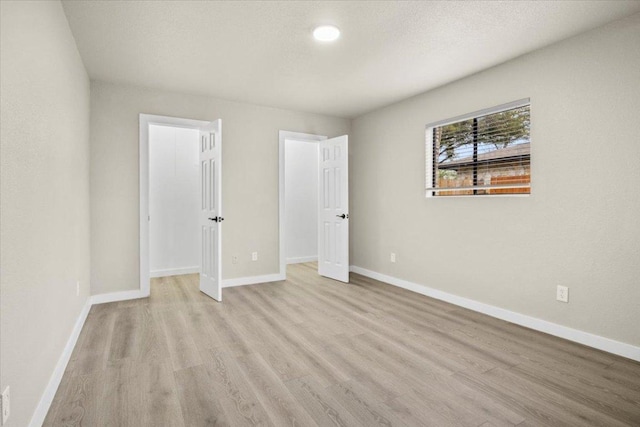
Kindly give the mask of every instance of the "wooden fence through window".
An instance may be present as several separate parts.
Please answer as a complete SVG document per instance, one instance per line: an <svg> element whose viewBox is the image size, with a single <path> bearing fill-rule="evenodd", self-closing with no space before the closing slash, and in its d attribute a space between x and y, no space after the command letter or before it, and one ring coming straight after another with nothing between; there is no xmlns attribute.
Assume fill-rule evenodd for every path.
<svg viewBox="0 0 640 427"><path fill-rule="evenodd" d="M471 178L466 178L461 181L454 179L439 178L438 183L438 188L452 188L452 190L438 191L437 196L468 195L473 195L474 193L473 189L457 190L453 190L453 188L460 187L471 187L473 183ZM521 175L517 176L497 176L491 178L491 185L505 185L528 184L530 183L530 175ZM477 190L477 194L529 194L531 189L527 187L525 188L505 188L485 190Z"/></svg>

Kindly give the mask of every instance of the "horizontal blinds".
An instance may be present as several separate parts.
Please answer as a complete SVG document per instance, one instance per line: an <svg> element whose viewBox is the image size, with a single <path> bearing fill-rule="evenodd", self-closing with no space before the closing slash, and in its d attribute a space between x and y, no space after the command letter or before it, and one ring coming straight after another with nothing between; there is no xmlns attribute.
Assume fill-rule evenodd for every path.
<svg viewBox="0 0 640 427"><path fill-rule="evenodd" d="M530 186L530 106L526 104L487 113L455 122L451 122L428 129L431 133L432 157L431 177L427 177L429 184L427 190L443 194L471 191L471 194L494 194L527 193Z"/></svg>
<svg viewBox="0 0 640 427"><path fill-rule="evenodd" d="M462 121L476 117L484 116L490 114L496 113L512 109L519 107L525 106L530 104L530 98L525 98L523 99L493 107L473 112L460 116L452 118L431 123L426 126L426 128L433 128L442 126L453 123Z"/></svg>

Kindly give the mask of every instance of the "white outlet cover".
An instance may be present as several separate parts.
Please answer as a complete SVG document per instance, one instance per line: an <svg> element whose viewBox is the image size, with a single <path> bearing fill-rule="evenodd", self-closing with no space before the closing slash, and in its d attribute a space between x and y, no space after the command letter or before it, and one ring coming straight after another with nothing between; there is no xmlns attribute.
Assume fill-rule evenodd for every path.
<svg viewBox="0 0 640 427"><path fill-rule="evenodd" d="M558 285L557 288L557 292L556 299L559 301L563 302L568 303L569 293L569 288L565 286L562 286Z"/></svg>
<svg viewBox="0 0 640 427"><path fill-rule="evenodd" d="M7 421L9 417L10 413L10 389L8 385L4 391L3 390L1 402L2 400L2 424L4 425Z"/></svg>
<svg viewBox="0 0 640 427"><path fill-rule="evenodd" d="M257 261L258 259L258 252L252 252L252 261Z"/></svg>
<svg viewBox="0 0 640 427"><path fill-rule="evenodd" d="M396 261L396 255L395 253L391 253L390 256L390 262L395 263Z"/></svg>

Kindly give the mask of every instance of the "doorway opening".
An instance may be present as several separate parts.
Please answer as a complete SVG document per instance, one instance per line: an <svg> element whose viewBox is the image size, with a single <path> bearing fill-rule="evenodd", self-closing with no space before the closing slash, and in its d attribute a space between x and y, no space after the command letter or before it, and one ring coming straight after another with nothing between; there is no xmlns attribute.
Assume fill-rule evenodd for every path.
<svg viewBox="0 0 640 427"><path fill-rule="evenodd" d="M345 282L349 281L349 268L348 255L349 250L348 177L348 139L346 135L330 139L325 136L284 131L280 131L280 189L279 193L280 211L280 276L286 280L286 264L313 262L317 260L319 275Z"/></svg>
<svg viewBox="0 0 640 427"><path fill-rule="evenodd" d="M287 265L296 263L317 262L318 258L318 227L317 223L318 217L318 144L313 142L285 139L285 256Z"/></svg>
<svg viewBox="0 0 640 427"><path fill-rule="evenodd" d="M175 282L187 282L189 290L199 291L221 302L221 224L223 220L221 206L221 121L205 121L141 114L140 119L140 288L143 296L150 296L151 278L165 278L174 277Z"/></svg>
<svg viewBox="0 0 640 427"><path fill-rule="evenodd" d="M149 234L150 278L156 278L200 273L199 197L199 168L198 149L199 133L198 129L153 124L149 126Z"/></svg>

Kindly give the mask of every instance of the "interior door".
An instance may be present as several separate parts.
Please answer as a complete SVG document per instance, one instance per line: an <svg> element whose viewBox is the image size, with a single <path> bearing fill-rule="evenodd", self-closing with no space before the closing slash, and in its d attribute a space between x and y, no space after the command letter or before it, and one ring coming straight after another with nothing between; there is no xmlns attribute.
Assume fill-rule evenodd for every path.
<svg viewBox="0 0 640 427"><path fill-rule="evenodd" d="M201 239L201 259L200 290L217 301L222 301L221 288L221 228L223 219L222 215L221 196L221 120L218 119L201 128L200 132L199 161L200 165L201 209L200 219Z"/></svg>
<svg viewBox="0 0 640 427"><path fill-rule="evenodd" d="M348 178L348 135L325 140L319 142L319 166L318 237L318 273L323 276L348 283L349 279L349 215Z"/></svg>

